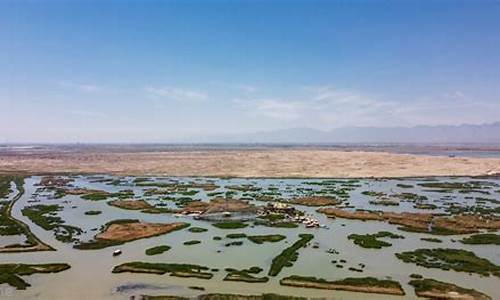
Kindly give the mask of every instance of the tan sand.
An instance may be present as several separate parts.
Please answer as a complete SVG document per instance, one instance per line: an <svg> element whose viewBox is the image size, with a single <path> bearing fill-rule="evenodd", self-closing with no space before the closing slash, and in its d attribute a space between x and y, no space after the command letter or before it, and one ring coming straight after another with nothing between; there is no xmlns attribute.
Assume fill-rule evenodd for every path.
<svg viewBox="0 0 500 300"><path fill-rule="evenodd" d="M124 175L216 176L251 177L402 177L408 176L471 175L482 175L500 173L500 158L467 158L398 154L379 152L347 151L338 151L326 149L276 149L223 150L144 152L95 152L87 151L75 152L0 154L0 173L69 173L106 173Z"/></svg>
<svg viewBox="0 0 500 300"><path fill-rule="evenodd" d="M139 210L153 208L153 207L144 200L126 200L118 199L120 200L115 200L108 202L108 205L130 210Z"/></svg>
<svg viewBox="0 0 500 300"><path fill-rule="evenodd" d="M152 223L133 222L127 223L112 224L106 228L106 230L96 235L95 239L107 240L112 241L125 242L145 238L167 233L176 230L180 228L185 227L186 223L172 223L168 224L158 223Z"/></svg>

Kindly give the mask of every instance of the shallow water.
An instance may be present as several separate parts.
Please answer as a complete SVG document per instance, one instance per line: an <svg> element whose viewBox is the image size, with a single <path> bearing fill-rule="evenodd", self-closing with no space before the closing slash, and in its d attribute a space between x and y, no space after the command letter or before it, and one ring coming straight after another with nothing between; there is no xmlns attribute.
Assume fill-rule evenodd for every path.
<svg viewBox="0 0 500 300"><path fill-rule="evenodd" d="M498 246L466 245L451 241L458 236L436 236L398 231L397 226L381 222L367 222L343 219L329 219L317 212L315 207L295 206L311 215L329 228L307 229L302 225L298 228L274 228L259 226L230 230L224 230L213 227L206 221L198 221L188 217L176 217L170 214L147 214L137 211L120 209L105 203L110 200L94 201L84 200L77 196L68 195L60 199L53 199L45 193L35 194L40 177L26 178L25 188L27 192L15 204L12 213L14 217L25 222L40 239L54 247L58 251L0 254L0 263L39 263L62 262L71 264L71 269L57 274L38 274L22 277L33 286L24 291L17 291L4 284L0 286L0 297L9 296L19 299L127 299L132 295L148 294L194 296L201 293L227 293L256 294L267 293L335 299L415 299L413 288L407 284L410 274L414 273L478 290L489 295L494 299L500 299L499 279L436 269L428 269L404 263L396 258L394 253L422 248L458 248L472 251L500 266L500 252ZM46 231L33 223L20 212L23 207L34 204L60 204L65 208L57 214L69 225L74 225L86 230L79 238L84 241L90 239L97 231L91 231L114 219L139 219L143 221L164 223L184 221L194 226L206 228L208 232L194 233L184 230L100 250L74 250L71 244L63 243L55 239L52 231ZM427 196L430 203L457 202L471 205L476 201L467 197L484 197L500 200L499 188L493 188L490 195L428 192L417 186L423 179L416 178L400 180L361 180L356 184L360 186L349 192L349 203L357 208L397 211L430 211L414 209L412 203L402 201L400 206L384 206L368 204L373 197L362 195L362 191L370 190L388 193L412 192ZM280 286L279 279L290 275L314 276L332 280L348 277L389 277L400 282L405 290L406 297L299 288ZM310 247L299 250L299 257L292 267L284 268L280 274L266 283L243 283L222 281L226 273L223 268L242 269L257 265L265 270L258 276L265 276L273 258L298 239L298 233L312 233L319 244L318 250ZM126 273L112 274L111 270L116 265L131 261L192 263L220 269L211 280L172 277L167 275L139 274ZM284 199L298 194L297 188L304 187L319 191L323 186L307 184L303 182L318 182L322 180L296 179L224 179L202 178L155 178L162 183L177 180L182 182L215 180L216 184L222 187L215 191L225 191L224 186L231 185L253 184L264 188L277 187ZM406 239L388 240L394 245L379 250L361 248L346 238L350 233L374 233L382 229L404 235ZM143 197L145 187L134 186L131 177L122 178L123 185L116 186L101 182L93 182L96 178L75 176L72 185L115 192L125 189L133 189L137 198L145 199L152 204L162 202L157 196ZM275 243L255 244L247 240L240 246L224 247L228 240L214 241L213 237L242 232L249 235L278 233L287 236L285 240ZM162 244L170 245L172 249L160 255L150 256L144 254L145 249ZM420 237L439 237L444 243L432 243L421 241ZM360 262L366 265L363 273L349 271L348 267L357 267ZM454 181L463 182L478 179L462 178L439 178L440 181ZM337 268L330 261L342 259L348 261L342 269ZM201 191L192 198L205 201L209 199L206 192ZM184 240L201 240L201 244L190 246L183 245ZM100 210L103 214L91 216L83 214L89 210ZM192 290L188 286L201 286L205 288L203 292ZM114 258L111 254L116 249L121 249L123 254ZM415 185L411 188L396 187L401 183ZM325 251L331 248L336 249L340 254L330 254ZM257 205L266 205L265 201L251 201ZM0 245L6 242L5 237L0 237ZM483 180L500 184L500 180ZM237 191L236 199L244 193ZM432 212L443 212L441 207ZM453 196L452 200L446 199L446 195ZM493 208L496 204L486 203Z"/></svg>

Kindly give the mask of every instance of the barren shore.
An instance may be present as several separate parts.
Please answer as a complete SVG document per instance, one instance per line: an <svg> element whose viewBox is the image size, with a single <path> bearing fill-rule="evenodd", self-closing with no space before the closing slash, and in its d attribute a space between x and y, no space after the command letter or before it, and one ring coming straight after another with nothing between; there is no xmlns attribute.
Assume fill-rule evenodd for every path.
<svg viewBox="0 0 500 300"><path fill-rule="evenodd" d="M184 150L147 152L133 151L74 151L70 152L58 151L38 153L34 152L0 153L0 173L48 174L65 173L105 173L119 175L217 176L242 177L302 177L317 178L340 177L400 177L423 176L471 176L500 174L500 158L474 158L399 154L383 152L353 151L345 151L326 149L296 149L268 148L270 149L206 150Z"/></svg>

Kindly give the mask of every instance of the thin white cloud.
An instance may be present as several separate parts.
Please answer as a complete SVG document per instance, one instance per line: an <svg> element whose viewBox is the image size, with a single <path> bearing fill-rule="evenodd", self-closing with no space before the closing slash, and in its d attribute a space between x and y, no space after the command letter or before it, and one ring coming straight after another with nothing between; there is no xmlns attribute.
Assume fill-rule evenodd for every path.
<svg viewBox="0 0 500 300"><path fill-rule="evenodd" d="M102 87L96 85L90 84L84 84L76 83L65 81L59 81L58 84L63 87L73 89L82 92L90 93L100 91L102 90Z"/></svg>
<svg viewBox="0 0 500 300"><path fill-rule="evenodd" d="M330 86L303 87L300 99L295 98L249 99L235 101L248 115L257 116L277 121L293 121L293 126L304 126L325 129L350 126L411 126L424 124L431 125L470 123L482 123L500 118L500 110L491 103L478 101L459 91L448 92L432 97L410 99L398 99L399 101L382 100L376 97L358 91L337 89Z"/></svg>
<svg viewBox="0 0 500 300"><path fill-rule="evenodd" d="M167 86L161 87L153 87L149 86L144 89L147 94L153 97L158 98L163 98L177 101L182 102L199 102L204 101L208 99L208 95L206 93L194 90Z"/></svg>
<svg viewBox="0 0 500 300"><path fill-rule="evenodd" d="M99 112L94 111L82 110L76 109L74 110L66 110L66 114L67 112L68 114L80 117L89 118L107 118L108 116L107 114Z"/></svg>
<svg viewBox="0 0 500 300"><path fill-rule="evenodd" d="M249 100L237 99L233 101L239 105L247 111L249 115L258 116L262 116L274 119L283 120L289 121L299 119L303 110L303 103L296 101L285 101L278 99L251 99Z"/></svg>
<svg viewBox="0 0 500 300"><path fill-rule="evenodd" d="M257 87L250 85L242 84L238 84L240 85L235 85L235 88L240 90L244 92L244 93L248 93L248 94L257 92L259 89Z"/></svg>

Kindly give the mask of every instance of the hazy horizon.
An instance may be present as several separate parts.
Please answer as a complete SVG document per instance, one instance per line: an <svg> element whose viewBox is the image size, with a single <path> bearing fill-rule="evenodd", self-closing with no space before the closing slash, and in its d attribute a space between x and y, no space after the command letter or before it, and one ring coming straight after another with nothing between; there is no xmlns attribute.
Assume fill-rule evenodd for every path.
<svg viewBox="0 0 500 300"><path fill-rule="evenodd" d="M0 143L33 142L176 142L216 136L234 136L296 128L308 128L324 131L354 127L403 127L493 123L500 121L500 34L500 2L379 2L349 3L329 1L233 1L100 2L70 2L56 1L32 2L2 1L0 5L0 55Z"/></svg>

